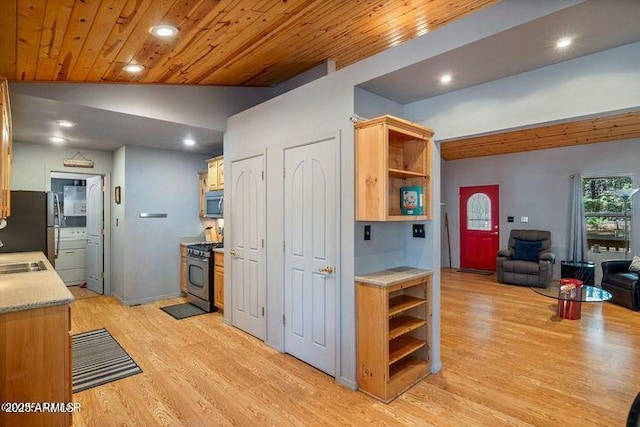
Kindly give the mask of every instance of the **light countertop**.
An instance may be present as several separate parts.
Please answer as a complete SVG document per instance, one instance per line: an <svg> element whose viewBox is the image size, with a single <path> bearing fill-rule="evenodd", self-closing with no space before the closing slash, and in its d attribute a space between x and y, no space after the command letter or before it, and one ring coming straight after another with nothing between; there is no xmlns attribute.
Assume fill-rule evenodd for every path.
<svg viewBox="0 0 640 427"><path fill-rule="evenodd" d="M430 276L433 274L433 270L424 269L402 266L392 268L370 273L355 276L355 281L382 287L386 287L409 280Z"/></svg>
<svg viewBox="0 0 640 427"><path fill-rule="evenodd" d="M48 269L41 271L6 274L0 274L0 313L18 311L65 304L72 302L74 298L42 252L23 252L15 253L0 254L0 264L6 264L42 261Z"/></svg>

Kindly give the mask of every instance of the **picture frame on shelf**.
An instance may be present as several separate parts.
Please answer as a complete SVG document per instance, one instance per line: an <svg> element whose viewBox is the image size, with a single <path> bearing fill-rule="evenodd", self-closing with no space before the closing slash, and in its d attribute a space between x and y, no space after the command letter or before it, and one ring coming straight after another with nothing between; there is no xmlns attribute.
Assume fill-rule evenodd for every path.
<svg viewBox="0 0 640 427"><path fill-rule="evenodd" d="M400 205L402 215L423 215L423 188L420 186L411 186L409 187L400 187Z"/></svg>

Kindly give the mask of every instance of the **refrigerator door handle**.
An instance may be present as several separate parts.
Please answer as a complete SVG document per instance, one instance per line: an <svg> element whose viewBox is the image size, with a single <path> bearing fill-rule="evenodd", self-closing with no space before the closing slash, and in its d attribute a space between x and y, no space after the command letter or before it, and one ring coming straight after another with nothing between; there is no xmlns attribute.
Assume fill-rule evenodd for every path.
<svg viewBox="0 0 640 427"><path fill-rule="evenodd" d="M62 213L60 207L60 203L59 198L57 193L54 193L54 197L56 208L58 220L58 224L54 225L54 229L58 229L57 235L56 244L54 253L57 260L59 253L61 229Z"/></svg>

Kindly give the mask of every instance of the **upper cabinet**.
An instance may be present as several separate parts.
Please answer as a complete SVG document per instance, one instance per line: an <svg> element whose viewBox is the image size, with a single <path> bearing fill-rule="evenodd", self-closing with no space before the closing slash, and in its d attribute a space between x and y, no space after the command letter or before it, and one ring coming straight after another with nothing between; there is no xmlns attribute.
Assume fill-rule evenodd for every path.
<svg viewBox="0 0 640 427"><path fill-rule="evenodd" d="M224 168L223 157L219 156L208 160L208 191L223 190L224 188Z"/></svg>
<svg viewBox="0 0 640 427"><path fill-rule="evenodd" d="M0 144L0 219L10 216L10 188L12 149L12 131L11 116L8 89L8 84L6 78L0 78L0 129L2 134Z"/></svg>
<svg viewBox="0 0 640 427"><path fill-rule="evenodd" d="M432 211L431 174L433 131L421 125L387 115L360 122L355 124L356 139L355 143L356 181L356 221L415 221L431 219Z"/></svg>

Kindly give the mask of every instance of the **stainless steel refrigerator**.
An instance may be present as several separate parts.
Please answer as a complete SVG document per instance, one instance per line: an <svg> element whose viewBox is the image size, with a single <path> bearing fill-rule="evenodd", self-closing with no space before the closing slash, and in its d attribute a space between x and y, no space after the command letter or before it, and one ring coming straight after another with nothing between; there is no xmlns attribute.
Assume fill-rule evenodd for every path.
<svg viewBox="0 0 640 427"><path fill-rule="evenodd" d="M0 253L39 251L43 252L55 267L54 216L54 192L26 191L11 191L11 215L6 219L7 223L6 227L0 230L0 239L5 244L0 249Z"/></svg>

